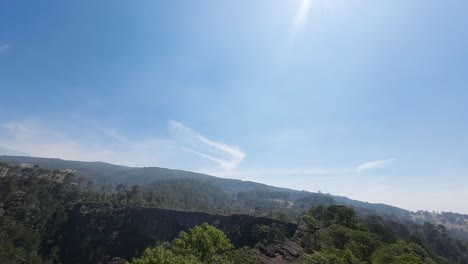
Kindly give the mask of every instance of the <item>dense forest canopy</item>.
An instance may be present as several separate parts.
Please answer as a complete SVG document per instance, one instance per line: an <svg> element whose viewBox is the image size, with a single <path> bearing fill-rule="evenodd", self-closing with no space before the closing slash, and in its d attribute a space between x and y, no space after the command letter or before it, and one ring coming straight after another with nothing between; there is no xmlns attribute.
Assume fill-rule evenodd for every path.
<svg viewBox="0 0 468 264"><path fill-rule="evenodd" d="M0 168L0 263L61 263L63 259L63 235L70 209L78 203L88 202L129 206L139 206L226 214L239 213L272 217L284 222L291 221L300 225L294 237L287 239L281 225L257 225L249 232L260 241L252 248L234 249L231 243L213 225L202 225L182 233L174 240L158 245L148 245L148 250L141 255L135 255L134 263L157 263L145 262L145 258L167 258L169 264L172 260L190 259L203 263L235 263L236 258L254 262L268 257L265 247L270 244L295 243L302 253L296 260L305 263L468 263L468 250L466 241L455 239L445 226L426 222L421 225L414 221L403 220L397 215L384 214L380 216L368 208L356 210L357 206L341 206L333 196L321 194L309 194L291 198L291 194L283 190L256 189L228 192L218 185L205 179L187 178L165 179L142 185L111 185L97 184L88 178L75 176L71 170L50 170L35 166L20 167L3 163ZM104 252L95 251L95 255L105 261L111 257ZM215 244L226 245L221 248L211 248L209 240L217 238ZM201 249L197 239L208 247Z"/></svg>

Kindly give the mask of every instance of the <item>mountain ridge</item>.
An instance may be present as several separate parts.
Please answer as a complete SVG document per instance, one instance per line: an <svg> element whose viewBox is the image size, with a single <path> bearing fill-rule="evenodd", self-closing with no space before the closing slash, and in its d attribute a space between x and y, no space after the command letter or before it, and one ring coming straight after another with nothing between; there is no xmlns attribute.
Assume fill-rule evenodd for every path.
<svg viewBox="0 0 468 264"><path fill-rule="evenodd" d="M368 215L376 213L385 217L418 223L430 222L434 224L446 224L454 234L461 238L468 239L468 215L450 212L443 212L436 214L425 211L419 211L415 212L387 204L366 202L355 200L342 196L304 191L272 186L261 183L236 179L222 178L206 174L182 170L156 167L131 167L96 161L91 162L66 160L57 158L47 158L20 156L10 156L4 155L0 157L0 162L4 162L17 165L24 164L37 165L44 168L55 170L72 169L76 176L90 179L103 186L108 185L118 186L119 184L130 185L147 185L168 180L201 180L221 189L229 197L234 197L252 205L252 212L257 211L258 201L264 201L269 206L277 204L291 215L298 215L313 204L339 204L352 207L361 215Z"/></svg>

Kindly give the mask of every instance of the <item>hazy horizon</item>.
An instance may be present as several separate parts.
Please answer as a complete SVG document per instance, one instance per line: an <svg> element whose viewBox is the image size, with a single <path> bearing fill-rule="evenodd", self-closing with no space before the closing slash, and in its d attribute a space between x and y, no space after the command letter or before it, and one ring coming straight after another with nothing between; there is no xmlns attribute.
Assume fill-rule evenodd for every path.
<svg viewBox="0 0 468 264"><path fill-rule="evenodd" d="M135 166L128 165L116 164L104 161L96 160L73 160L63 159L59 157L47 157L53 159L58 159L67 161L88 162L106 163L111 165L122 166L130 168L163 168L167 169L176 170L186 171L204 174L211 176L228 179L244 180L245 182L246 179L232 177L228 177L221 175L214 175L207 172L201 171L194 171L186 170L178 168L160 167L156 166L143 166L133 165ZM396 205L378 201L373 201L359 200L358 198L347 196L345 197L359 201L380 204L380 203L398 207L402 209L408 210L414 212L421 211L425 211L438 213L445 212L451 212L463 214L468 214L468 213L459 211L451 211L443 210L439 211L431 209L419 208L411 209ZM306 190L299 187L292 187L273 185L265 183L260 181L254 180L247 180L250 181L265 184L276 187L285 188L300 191L306 191L318 193L323 193L338 196L345 196L338 193L325 192L321 190ZM10 155L6 154L0 154L0 156L17 157L39 158L43 158L48 159L44 157L30 156L24 156L12 154Z"/></svg>
<svg viewBox="0 0 468 264"><path fill-rule="evenodd" d="M20 155L90 161L100 161L129 166L155 166L199 172L221 177L254 181L280 187L339 195L363 201L388 204L411 210L450 211L468 214L468 71L468 2L452 1L391 1L259 0L240 2L210 0L195 3L139 1L134 2L108 0L71 2L0 2L0 155Z"/></svg>

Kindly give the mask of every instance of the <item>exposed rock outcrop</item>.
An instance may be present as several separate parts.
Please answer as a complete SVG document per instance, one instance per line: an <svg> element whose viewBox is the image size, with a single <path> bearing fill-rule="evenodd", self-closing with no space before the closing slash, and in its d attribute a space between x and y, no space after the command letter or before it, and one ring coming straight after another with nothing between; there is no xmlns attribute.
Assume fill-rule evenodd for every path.
<svg viewBox="0 0 468 264"><path fill-rule="evenodd" d="M118 257L130 259L140 253L147 247L163 241L172 241L180 232L205 222L216 226L225 232L235 246L252 246L258 242L257 238L252 235L252 228L256 225L284 224L278 221L269 218L244 215L216 215L200 212L192 212L130 206L117 206L109 204L88 204L77 204L70 213L63 240L61 257L64 263L97 263L107 257ZM284 228L289 238L295 233L297 226L291 223L285 223Z"/></svg>
<svg viewBox="0 0 468 264"><path fill-rule="evenodd" d="M288 240L284 242L273 243L266 245L262 245L258 247L259 255L261 262L265 264L269 264L292 263L296 263L300 257L304 254L304 250L298 243L293 240Z"/></svg>

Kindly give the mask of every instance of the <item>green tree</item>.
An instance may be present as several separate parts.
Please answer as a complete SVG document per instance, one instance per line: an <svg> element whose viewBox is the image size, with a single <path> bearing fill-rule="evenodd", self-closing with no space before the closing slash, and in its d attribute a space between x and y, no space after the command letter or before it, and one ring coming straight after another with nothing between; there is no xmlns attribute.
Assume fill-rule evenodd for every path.
<svg viewBox="0 0 468 264"><path fill-rule="evenodd" d="M24 250L20 248L15 247L14 245L8 242L4 242L0 244L0 263L9 263L14 264L18 263L18 264L26 262L26 258Z"/></svg>
<svg viewBox="0 0 468 264"><path fill-rule="evenodd" d="M338 250L323 252L317 252L312 255L307 255L301 258L299 262L301 264L360 264L361 262L354 256L350 250L346 249L347 250L342 250L338 251Z"/></svg>
<svg viewBox="0 0 468 264"><path fill-rule="evenodd" d="M302 235L300 242L302 247L307 251L305 252L311 252L314 250L319 250L321 249L320 245L321 245L318 234L318 232L320 229L320 222L318 221L312 216L308 214L305 214L300 217L300 222L302 226L303 230Z"/></svg>
<svg viewBox="0 0 468 264"><path fill-rule="evenodd" d="M132 264L166 264L187 263L196 264L201 263L195 256L191 255L186 255L174 254L173 250L168 249L162 245L159 246L145 249L141 257L133 259Z"/></svg>
<svg viewBox="0 0 468 264"><path fill-rule="evenodd" d="M242 248L228 251L221 260L220 263L225 264L254 264L259 263L259 259L257 256L256 252L252 249L248 247L244 247Z"/></svg>
<svg viewBox="0 0 468 264"><path fill-rule="evenodd" d="M175 253L186 256L191 255L195 256L196 258L205 263L209 263L216 258L214 257L234 248L230 241L222 231L206 223L202 224L202 225L193 227L187 232L182 231L174 241L172 249Z"/></svg>
<svg viewBox="0 0 468 264"><path fill-rule="evenodd" d="M258 240L263 242L261 243L267 244L273 242L277 242L284 241L286 238L286 232L285 227L281 224L273 223L271 226L267 225L254 225L252 229L252 235Z"/></svg>
<svg viewBox="0 0 468 264"><path fill-rule="evenodd" d="M158 246L154 248L145 250L141 257L133 259L132 264L181 263L235 263L225 256L225 254L233 250L233 246L225 234L220 230L206 223L202 224L203 225L193 227L186 232L182 231L179 235L173 242L171 247L167 248L163 246ZM230 256L241 256L243 252L232 252Z"/></svg>
<svg viewBox="0 0 468 264"><path fill-rule="evenodd" d="M431 258L426 250L417 244L400 241L396 243L388 244L376 250L372 256L372 263L379 264L395 263L396 264L419 264L417 263L426 264L435 264L436 262Z"/></svg>

